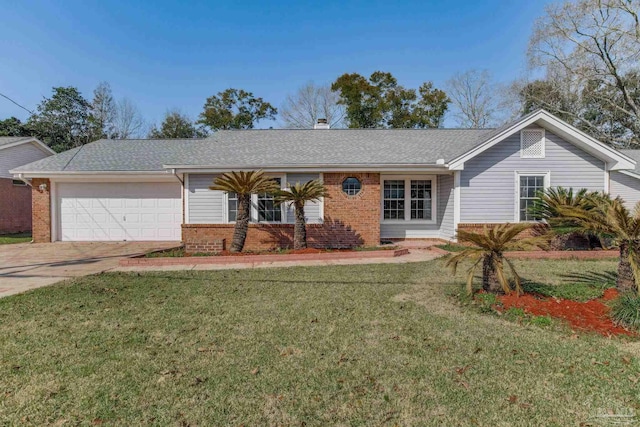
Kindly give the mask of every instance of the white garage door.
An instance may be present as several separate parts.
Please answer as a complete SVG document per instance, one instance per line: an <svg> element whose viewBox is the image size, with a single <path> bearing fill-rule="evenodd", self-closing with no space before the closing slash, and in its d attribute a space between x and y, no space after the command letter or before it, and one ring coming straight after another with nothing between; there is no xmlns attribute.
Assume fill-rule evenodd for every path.
<svg viewBox="0 0 640 427"><path fill-rule="evenodd" d="M58 241L177 241L181 240L182 205L181 200L181 186L177 183L61 183L57 184L59 223Z"/></svg>

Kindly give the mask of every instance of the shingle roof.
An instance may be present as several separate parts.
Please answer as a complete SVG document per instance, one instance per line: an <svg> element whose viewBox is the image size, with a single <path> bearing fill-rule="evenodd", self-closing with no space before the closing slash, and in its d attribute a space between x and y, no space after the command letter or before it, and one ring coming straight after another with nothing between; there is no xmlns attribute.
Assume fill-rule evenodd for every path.
<svg viewBox="0 0 640 427"><path fill-rule="evenodd" d="M5 145L7 145L24 140L31 140L34 138L30 137L0 137L0 148L1 148Z"/></svg>
<svg viewBox="0 0 640 427"><path fill-rule="evenodd" d="M450 160L464 153L484 141L486 136L492 130L480 129L427 129L423 130L389 129L333 129L329 130L248 130L220 131L208 138L200 139L154 140L100 140L18 168L16 172L106 171L163 171L165 165L224 167L241 167L264 168L284 166L367 165L373 164L384 165L412 164L419 165L435 164L439 159Z"/></svg>

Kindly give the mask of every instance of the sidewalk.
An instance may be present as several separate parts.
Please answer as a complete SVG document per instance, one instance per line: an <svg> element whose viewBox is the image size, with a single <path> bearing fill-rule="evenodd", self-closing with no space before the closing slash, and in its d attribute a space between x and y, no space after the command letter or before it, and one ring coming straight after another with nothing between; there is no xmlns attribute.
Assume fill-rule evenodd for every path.
<svg viewBox="0 0 640 427"><path fill-rule="evenodd" d="M409 254L396 257L372 258L365 258L363 259L353 258L314 260L282 260L247 262L231 262L223 264L204 264L198 263L196 258L193 264L150 266L122 266L114 268L112 271L132 272L153 271L174 271L197 270L216 270L283 267L345 265L366 264L398 264L414 262L421 262L430 261L443 255L435 251L423 249L411 250Z"/></svg>

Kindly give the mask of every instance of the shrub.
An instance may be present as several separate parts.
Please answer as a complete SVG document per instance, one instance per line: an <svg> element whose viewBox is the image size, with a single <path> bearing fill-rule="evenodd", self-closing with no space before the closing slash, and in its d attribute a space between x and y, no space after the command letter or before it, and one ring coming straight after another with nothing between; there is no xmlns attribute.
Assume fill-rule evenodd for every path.
<svg viewBox="0 0 640 427"><path fill-rule="evenodd" d="M610 316L615 322L633 329L640 330L640 298L635 292L627 292L622 294L612 302Z"/></svg>

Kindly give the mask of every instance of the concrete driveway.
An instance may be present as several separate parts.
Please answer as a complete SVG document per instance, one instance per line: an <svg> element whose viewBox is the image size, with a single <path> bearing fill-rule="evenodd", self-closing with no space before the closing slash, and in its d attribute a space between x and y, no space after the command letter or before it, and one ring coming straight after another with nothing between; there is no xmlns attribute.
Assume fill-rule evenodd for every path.
<svg viewBox="0 0 640 427"><path fill-rule="evenodd" d="M65 279L103 272L117 267L121 258L151 251L179 246L179 242L57 242L53 243L30 244L32 243L0 245L0 297L23 292L27 290L49 285Z"/></svg>

